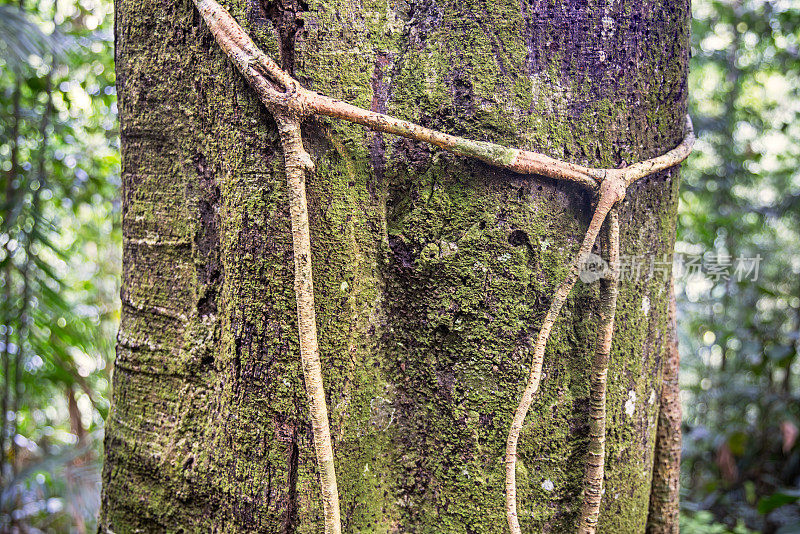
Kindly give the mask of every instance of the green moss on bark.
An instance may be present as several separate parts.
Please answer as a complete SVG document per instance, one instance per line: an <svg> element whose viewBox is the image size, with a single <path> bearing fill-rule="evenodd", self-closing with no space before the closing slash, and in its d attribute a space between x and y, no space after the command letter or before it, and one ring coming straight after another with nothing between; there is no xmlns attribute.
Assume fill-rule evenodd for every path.
<svg viewBox="0 0 800 534"><path fill-rule="evenodd" d="M319 532L322 514L297 341L287 194L275 123L219 51L189 2L117 0L118 74L122 124L125 227L124 309L114 386L114 406L108 424L102 526L109 531ZM503 528L503 459L507 429L529 370L531 347L549 300L588 224L592 199L572 185L517 175L345 123L313 118L304 125L305 142L318 170L308 183L318 324L345 528L349 532L497 532ZM279 42L273 30L276 4L231 0L225 4L265 51L294 50L294 74L313 90L460 135L543 151L552 156L595 166L618 166L665 152L681 139L685 100L688 6L621 1L612 7L593 2L570 11L534 2L360 2L330 0L279 4L299 11L293 42ZM577 516L588 433L588 375L597 322L598 288L578 283L557 322L546 354L544 379L521 436L518 479L522 527L528 532L571 532ZM668 276L622 280L609 380L606 489L600 521L601 532L643 532L650 482L660 364L665 340ZM622 254L661 258L673 248L677 174L663 172L632 187L622 210Z"/></svg>

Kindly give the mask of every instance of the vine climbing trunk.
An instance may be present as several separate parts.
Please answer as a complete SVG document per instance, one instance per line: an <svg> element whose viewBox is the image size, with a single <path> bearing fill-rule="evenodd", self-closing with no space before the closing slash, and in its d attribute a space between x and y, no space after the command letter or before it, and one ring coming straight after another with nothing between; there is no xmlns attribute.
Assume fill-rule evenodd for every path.
<svg viewBox="0 0 800 534"><path fill-rule="evenodd" d="M321 488L326 534L340 534L340 510L328 414L323 382L318 344L314 298L310 235L305 182L306 172L313 172L313 164L303 146L299 118L278 115L277 120L281 139L288 185L295 275L294 289L297 303L298 335L305 386L307 394L317 462L320 472Z"/></svg>
<svg viewBox="0 0 800 534"><path fill-rule="evenodd" d="M584 186L599 177L575 167L618 168L663 154L680 143L684 133L689 8L684 2L409 2L403 3L231 0L223 4L259 46L308 88L368 109L364 112L309 95L304 103L324 113L300 121L260 102L276 82L291 97L290 79L269 74L235 55L243 34L212 35L208 1L159 0L117 0L117 67L123 153L124 258L123 312L114 377L114 400L107 428L101 531L317 532L340 521L345 532L498 532L509 526L525 532L645 532L653 478L663 362L669 354L668 307L677 187L677 167L633 181L604 180L598 200ZM572 260L602 249L605 257L622 256L611 280L593 281ZM496 146L531 150L576 164L557 180L520 174L553 162ZM431 143L457 154L329 118L335 116ZM631 177L648 175L651 163L632 165ZM609 211L604 247L594 242ZM308 233L302 215L306 185Z"/></svg>
<svg viewBox="0 0 800 534"><path fill-rule="evenodd" d="M616 304L618 292L620 258L619 251L619 219L616 210L611 210L607 224L607 236L604 240L604 255L610 268L601 283L598 337L592 364L590 379L590 440L584 477L584 497L578 529L579 534L596 533L600 508L602 502L604 485L608 371L615 324Z"/></svg>

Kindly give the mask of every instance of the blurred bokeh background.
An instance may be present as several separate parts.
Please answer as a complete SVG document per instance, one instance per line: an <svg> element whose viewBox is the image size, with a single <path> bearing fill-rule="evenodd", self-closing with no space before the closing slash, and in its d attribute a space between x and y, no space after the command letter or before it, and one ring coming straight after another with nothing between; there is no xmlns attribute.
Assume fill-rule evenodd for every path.
<svg viewBox="0 0 800 534"><path fill-rule="evenodd" d="M684 416L681 531L690 534L762 532L800 534L800 154L800 6L797 0L694 1L690 108L699 138L696 151L684 168L676 252ZM0 0L0 424L0 532L95 532L99 499L103 422L109 407L109 387L119 309L120 250L119 149L113 51L113 6L110 0Z"/></svg>
<svg viewBox="0 0 800 534"><path fill-rule="evenodd" d="M119 312L119 282L121 246L119 190L119 150L113 55L113 6L109 0L35 0L4 2L0 2L0 410L0 502L0 532L88 532L94 530L99 498L103 419L108 412L109 383Z"/></svg>
<svg viewBox="0 0 800 534"><path fill-rule="evenodd" d="M718 267L695 276L684 269L678 293L684 435L682 474L686 532L725 532L703 524L713 518L728 525L745 524L758 532L800 533L800 445L798 441L800 377L800 3L790 0L694 1L690 101L690 109L699 137L694 154L684 167L676 251L688 257L700 255L706 262L720 266L729 258L731 277L725 278ZM737 276L733 272L737 259L760 257L757 276Z"/></svg>

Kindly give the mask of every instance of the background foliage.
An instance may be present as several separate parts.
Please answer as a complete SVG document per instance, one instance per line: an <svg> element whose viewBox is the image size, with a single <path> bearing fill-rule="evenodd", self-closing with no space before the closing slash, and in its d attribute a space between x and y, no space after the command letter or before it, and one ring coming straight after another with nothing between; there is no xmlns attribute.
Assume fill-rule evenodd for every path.
<svg viewBox="0 0 800 534"><path fill-rule="evenodd" d="M800 444L797 437L800 424L800 252L800 161L800 8L791 0L694 1L692 72L690 76L691 111L699 137L696 153L684 168L677 251L686 260L678 275L685 424L682 533L800 532ZM0 327L0 415L0 533L23 527L29 531L80 532L92 531L99 500L100 436L108 407L109 378L118 313L118 281L120 269L119 163L113 64L112 6L110 0L0 0ZM760 257L758 276L737 276L737 260Z"/></svg>
<svg viewBox="0 0 800 534"><path fill-rule="evenodd" d="M744 0L731 2L694 1L693 54L690 82L691 111L700 140L685 172L681 192L678 253L702 256L701 263L721 265L729 258L731 277L720 276L720 267L698 276L685 267L678 293L684 404L683 504L686 510L710 510L717 519L731 526L741 519L751 528L765 532L800 533L800 448L797 437L800 424L800 343L800 171L800 5L791 1ZM761 256L757 280L733 275L736 259Z"/></svg>
<svg viewBox="0 0 800 534"><path fill-rule="evenodd" d="M109 364L112 360L118 312L118 280L120 269L120 242L118 194L119 167L113 61L112 6L107 0L31 0L20 2L0 1L0 188L0 347L2 386L0 393L0 480L0 531L86 532L93 529L99 498L100 447L103 421L108 409Z"/></svg>

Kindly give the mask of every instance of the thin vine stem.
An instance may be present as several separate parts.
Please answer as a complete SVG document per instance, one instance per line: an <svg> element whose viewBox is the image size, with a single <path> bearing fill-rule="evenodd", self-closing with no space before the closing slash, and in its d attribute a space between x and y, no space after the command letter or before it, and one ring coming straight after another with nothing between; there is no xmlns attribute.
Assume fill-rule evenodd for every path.
<svg viewBox="0 0 800 534"><path fill-rule="evenodd" d="M521 534L517 511L516 492L516 468L518 439L528 412L541 381L545 350L554 324L571 290L577 281L581 268L585 263L608 214L616 203L624 197L625 187L621 181L605 180L601 187L601 195L590 223L579 249L570 266L568 273L557 288L539 332L534 346L532 363L528 382L512 421L507 440L505 461L506 471L505 485L506 493L506 513L508 525L512 534Z"/></svg>
<svg viewBox="0 0 800 534"><path fill-rule="evenodd" d="M466 139L424 127L414 123L364 109L303 88L300 83L279 67L275 61L262 51L258 47L230 14L214 0L192 0L220 46L247 80L270 111L291 110L293 115L303 118L312 114L328 116L362 125L375 130L429 143L452 153L473 158L526 175L536 174L559 180L571 181L595 191L609 172L614 171L624 176L627 184L680 163L689 155L694 141L691 122L687 115L687 134L679 145L665 154L620 170L593 168L555 159L543 154L482 141Z"/></svg>
<svg viewBox="0 0 800 534"><path fill-rule="evenodd" d="M610 212L607 219L607 230L602 241L609 268L607 274L600 282L600 323L597 343L592 365L590 388L590 443L585 467L583 500L578 527L578 534L595 534L597 526L603 492L605 457L606 425L606 392L619 282L620 234L618 211L615 207Z"/></svg>
<svg viewBox="0 0 800 534"><path fill-rule="evenodd" d="M314 444L320 476L325 528L326 534L341 534L340 510L332 444L319 353L315 313L309 223L305 184L305 173L313 171L314 166L303 145L299 120L294 117L280 115L276 116L283 148L290 201L290 213L293 241L293 252L295 267L295 279L294 288L296 297L300 350L306 390L310 406Z"/></svg>

